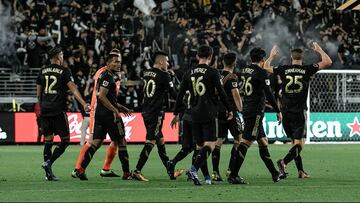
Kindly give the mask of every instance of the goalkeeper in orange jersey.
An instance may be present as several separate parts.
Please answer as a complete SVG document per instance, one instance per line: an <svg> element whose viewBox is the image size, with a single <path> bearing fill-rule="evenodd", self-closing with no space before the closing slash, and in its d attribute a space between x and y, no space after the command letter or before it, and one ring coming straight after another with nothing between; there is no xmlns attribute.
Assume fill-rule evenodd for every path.
<svg viewBox="0 0 360 203"><path fill-rule="evenodd" d="M86 143L81 150L74 170L71 175L75 178L78 177L83 180L88 180L84 172L84 171L96 150L100 147L102 141L105 137L108 131L112 140L112 141L108 147L105 162L101 171L100 175L104 177L120 177L116 174L111 169L110 171L112 161L116 155L116 151L118 151L119 158L122 165L123 173L123 179L130 179L131 175L129 168L129 162L126 142L125 138L125 130L121 119L118 114L118 109L115 108L120 106L127 115L132 111L120 105L114 101L110 103L116 113L112 114L117 121L112 126L112 122L104 123L99 123L95 122L95 108L99 118L98 110L102 110L105 113L109 111L108 105L104 105L102 100L97 104L97 98L101 96L99 90L105 91L105 96L110 100L115 100L114 97L118 92L119 85L119 81L115 74L111 74L121 65L121 58L120 51L116 49L112 50L108 59L108 65L102 68L97 71L94 78L95 80L94 88L92 96L90 119L90 132L95 134L93 140L98 139L96 140L100 143L97 145L93 143ZM98 108L102 106L102 109ZM116 127L114 127L116 123Z"/></svg>

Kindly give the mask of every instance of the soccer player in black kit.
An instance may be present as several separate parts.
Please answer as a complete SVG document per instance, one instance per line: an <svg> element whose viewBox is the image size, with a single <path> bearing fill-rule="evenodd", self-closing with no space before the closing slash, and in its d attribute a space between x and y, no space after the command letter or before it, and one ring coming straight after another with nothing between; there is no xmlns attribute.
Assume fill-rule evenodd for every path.
<svg viewBox="0 0 360 203"><path fill-rule="evenodd" d="M182 175L183 171L181 168L175 171L175 167L178 162L182 160L190 153L194 151L192 158L192 163L193 165L199 152L201 148L200 146L196 144L196 141L192 133L192 128L191 105L191 94L188 89L185 94L183 99L183 103L178 103L174 111L174 116L171 122L171 126L172 128L181 120L179 127L181 128L182 138L182 146L180 150L173 159L169 160L167 164L167 171L169 176L171 180L175 180L178 176ZM201 165L201 170L205 178L205 184L212 184L208 169L207 160ZM186 76L190 73L185 73Z"/></svg>
<svg viewBox="0 0 360 203"><path fill-rule="evenodd" d="M195 185L201 185L197 172L200 167L201 167L215 147L218 131L217 113L218 111L216 106L218 101L216 90L217 90L221 100L224 104L228 113L227 119L232 119L233 115L220 79L220 73L216 70L208 65L211 61L213 52L212 48L206 45L203 45L199 47L197 55L199 61L198 65L194 66L182 80L178 97L175 106L181 105L182 99L187 90L191 92L191 106L192 128L192 134L195 138L197 145L202 147L199 152L194 163L192 165L190 169L187 173L189 179L193 180ZM173 115L177 115L176 110Z"/></svg>
<svg viewBox="0 0 360 203"><path fill-rule="evenodd" d="M152 69L145 71L143 75L144 85L143 92L144 96L142 114L143 119L146 129L146 142L140 154L140 156L133 174L133 179L141 181L149 181L140 173L145 164L155 144L157 143L158 153L163 164L166 169L169 159L166 153L166 150L162 130L164 115L165 98L169 92L172 98L176 98L176 91L172 81L170 75L167 71L169 64L167 53L160 51L154 52L154 64Z"/></svg>
<svg viewBox="0 0 360 203"><path fill-rule="evenodd" d="M93 136L93 140L90 142L90 146L85 151L83 159L81 163L81 167L76 170L76 176L82 180L88 180L85 171L95 153L101 146L103 141L108 133L112 141L118 145L118 149L121 149L121 143L125 135L125 127L119 112L122 112L128 116L133 112L117 102L117 90L115 78L117 77L115 72L118 71L121 65L121 53L115 49L109 53L107 60L107 64L104 68L104 70L99 76L96 83L97 85L94 91L97 91L97 95L95 109ZM119 152L119 159L122 164L122 159Z"/></svg>
<svg viewBox="0 0 360 203"><path fill-rule="evenodd" d="M43 153L44 161L42 165L45 171L47 181L58 180L58 179L52 172L52 164L62 155L69 144L70 140L70 135L66 111L66 106L67 90L70 89L73 94L83 107L85 111L89 111L89 106L82 98L80 93L77 89L72 76L70 69L63 67L63 52L59 47L55 47L49 50L49 56L51 64L41 70L37 79L37 97L41 106L41 110L40 114L41 118L41 126L43 130L44 138L44 149ZM61 141L52 152L53 141L54 135L59 135L61 140Z"/></svg>
<svg viewBox="0 0 360 203"><path fill-rule="evenodd" d="M192 127L191 108L190 104L191 96L190 92L186 90L186 93L183 99L183 105L176 106L180 109L175 109L174 112L177 112L173 118L171 122L171 127L173 128L181 121L179 128L181 128L182 146L179 152L175 156L175 157L167 162L167 171L169 176L171 180L175 180L177 176L182 174L183 170L179 170L175 171L175 167L177 163L185 158L189 154L194 150L196 150L196 145L194 141L194 137L192 135ZM196 157L196 153L194 151L192 160L194 161Z"/></svg>
<svg viewBox="0 0 360 203"><path fill-rule="evenodd" d="M277 113L277 118L280 124L282 117L270 87L270 81L267 76L267 72L263 68L266 54L264 50L260 48L253 48L250 53L252 64L241 70L241 88L244 92L243 101L243 116L245 125L244 128L243 136L237 149L237 153L233 154L234 163L231 167L231 172L227 181L231 184L239 184L244 183L238 175L238 173L245 158L248 149L255 140L257 141L259 148L259 154L272 176L272 180L277 183L280 179L280 174L275 167L268 151L268 144L265 132L264 131L262 121L263 121L265 106L266 97Z"/></svg>
<svg viewBox="0 0 360 203"><path fill-rule="evenodd" d="M306 116L307 107L306 102L307 100L309 84L312 76L319 70L328 67L332 64L332 60L315 41L312 48L315 52L319 53L321 57L321 61L317 63L309 65L303 65L303 51L300 49L292 49L291 54L292 64L273 67L270 65L272 61L278 53L276 45L274 46L269 57L266 61L264 67L267 71L276 75L280 76L282 83L281 87L282 89L281 110L283 115L283 125L286 135L291 139L292 147L284 158L277 162L281 173L286 177L286 165L294 159L298 172L298 178L307 178L311 177L304 171L302 160L300 153L303 150L305 142L307 129L307 114Z"/></svg>
<svg viewBox="0 0 360 203"><path fill-rule="evenodd" d="M216 143L215 148L212 153L212 160L213 170L212 179L215 181L222 181L220 174L219 166L220 158L220 150L222 145L228 134L229 130L234 138L234 144L232 149L231 154L235 153L240 140L242 128L241 120L240 116L242 111L242 103L239 92L238 87L238 78L234 72L234 68L236 64L236 60L237 58L236 53L231 52L224 55L223 59L224 69L220 71L221 77L225 92L226 92L228 101L231 107L233 114L233 119L227 121L227 114L225 106L220 102L218 106L219 113L218 111L219 132L218 139ZM231 163L228 164L231 165Z"/></svg>

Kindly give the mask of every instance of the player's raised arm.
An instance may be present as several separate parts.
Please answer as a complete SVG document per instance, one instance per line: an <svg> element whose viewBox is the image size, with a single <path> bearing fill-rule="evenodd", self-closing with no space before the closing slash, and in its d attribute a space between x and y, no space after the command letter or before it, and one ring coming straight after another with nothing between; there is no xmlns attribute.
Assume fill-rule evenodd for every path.
<svg viewBox="0 0 360 203"><path fill-rule="evenodd" d="M327 55L319 45L317 42L313 42L313 50L320 54L321 58L321 61L317 63L319 65L319 69L324 69L331 66L332 62L331 58Z"/></svg>
<svg viewBox="0 0 360 203"><path fill-rule="evenodd" d="M278 50L276 45L274 45L271 51L269 58L267 58L264 64L264 68L267 72L272 73L273 73L273 66L271 66L271 63L273 60L278 54Z"/></svg>

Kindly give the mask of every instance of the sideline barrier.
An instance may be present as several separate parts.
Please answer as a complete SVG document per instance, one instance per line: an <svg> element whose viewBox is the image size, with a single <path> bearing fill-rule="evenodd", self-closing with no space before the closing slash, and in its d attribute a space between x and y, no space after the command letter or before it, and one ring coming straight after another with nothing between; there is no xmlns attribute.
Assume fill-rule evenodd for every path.
<svg viewBox="0 0 360 203"><path fill-rule="evenodd" d="M15 141L15 124L14 113L12 112L0 112L0 143L14 143Z"/></svg>
<svg viewBox="0 0 360 203"><path fill-rule="evenodd" d="M33 143L37 142L37 137L38 131L35 113L30 112L28 113L0 113L0 128L4 129L6 134L7 134L8 138L1 140L0 137L0 142L4 142L9 143ZM131 143L141 143L145 142L146 130L142 118L141 113L134 113L129 117L122 117L124 122L126 135L126 140ZM69 126L70 132L70 142L80 142L82 117L80 113L67 113L68 117ZM178 142L178 129L171 129L170 124L172 117L172 113L166 113L163 125L163 131L164 137L166 142ZM110 142L110 137L107 135L105 142ZM60 140L56 135L54 141L56 142ZM89 130L87 130L87 136L89 136Z"/></svg>
<svg viewBox="0 0 360 203"><path fill-rule="evenodd" d="M310 120L308 123L308 136L311 142L337 142L360 141L360 113L310 113ZM0 112L0 143L35 143L37 140L37 126L35 113L31 112L27 113ZM132 117L123 117L123 122L124 120L127 141L131 143L141 143L145 141L146 130L140 113L133 113ZM277 125L276 117L275 113L265 113L263 124L266 133L270 142L279 141L286 141L288 140L283 130L282 125ZM82 117L80 113L68 113L69 126L71 137L71 142L79 142L81 131L81 127ZM178 129L171 129L170 124L172 117L172 113L166 113L163 128L164 137L166 142L179 142ZM59 141L58 135L56 136L54 141ZM105 143L110 141L108 135ZM229 133L229 138L232 138Z"/></svg>
<svg viewBox="0 0 360 203"><path fill-rule="evenodd" d="M343 113L345 112L337 113L325 113L312 112L310 115L310 119L307 124L307 135L310 142L341 142L356 141L360 141L360 124L359 120L360 116L360 113ZM264 129L268 137L269 141L282 141L287 140L282 125L277 125L276 117L276 113L266 113L264 121Z"/></svg>

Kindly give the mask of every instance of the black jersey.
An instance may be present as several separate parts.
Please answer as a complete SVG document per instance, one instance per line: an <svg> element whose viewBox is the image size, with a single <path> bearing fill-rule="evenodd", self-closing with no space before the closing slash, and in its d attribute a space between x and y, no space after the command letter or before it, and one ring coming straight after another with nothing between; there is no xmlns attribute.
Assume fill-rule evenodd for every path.
<svg viewBox="0 0 360 203"><path fill-rule="evenodd" d="M180 90L177 100L176 105L179 106L187 90L189 90L191 94L191 100L190 98L192 121L195 123L208 122L214 120L217 116L217 105L218 101L216 91L218 92L221 100L225 105L227 110L231 111L230 103L228 103L226 94L221 83L220 76L219 72L215 69L208 66L204 64L200 64L191 69L184 77L181 83ZM178 107L176 107L174 114L178 113L177 111Z"/></svg>
<svg viewBox="0 0 360 203"><path fill-rule="evenodd" d="M184 105L184 109L182 117L183 120L189 121L191 122L192 121L191 112L191 94L189 90L187 90L183 100Z"/></svg>
<svg viewBox="0 0 360 203"><path fill-rule="evenodd" d="M184 95L182 99L182 102L179 101L175 107L174 113L175 111L177 115L178 113L180 118L180 119L192 122L191 113L191 94L189 90L186 90ZM189 74L189 69L188 71L184 73L182 80Z"/></svg>
<svg viewBox="0 0 360 203"><path fill-rule="evenodd" d="M227 71L223 70L221 71L220 72L220 77L222 81L225 92L227 96L228 103L230 104L231 109L233 112L237 111L237 109L235 101L232 94L232 90L238 88L238 80L236 75ZM219 109L219 113L223 113L227 111L226 110L225 106L221 103L218 105Z"/></svg>
<svg viewBox="0 0 360 203"><path fill-rule="evenodd" d="M319 68L318 64L313 64L311 65L286 65L282 66L274 67L274 74L280 76L282 81L282 97L281 101L282 105L282 111L287 112L301 112L307 109L306 102L308 94L308 90L311 77L317 72Z"/></svg>
<svg viewBox="0 0 360 203"><path fill-rule="evenodd" d="M70 81L74 81L70 70L59 65L52 64L40 70L37 80L37 84L41 86L42 90L41 91L40 101L41 109L41 116L54 116L60 114L66 110L67 91L68 90L67 83Z"/></svg>
<svg viewBox="0 0 360 203"><path fill-rule="evenodd" d="M249 115L258 115L263 113L265 109L265 99L267 99L274 108L276 112L279 112L279 109L277 105L273 94L271 90L270 84L270 80L265 70L254 64L251 65L241 70L241 90L243 93L243 113Z"/></svg>
<svg viewBox="0 0 360 203"><path fill-rule="evenodd" d="M110 71L106 70L100 74L98 79L97 80L97 85L96 89L98 93L99 92L101 87L108 89L108 92L106 96L110 103L116 108L117 108L117 93L116 80L115 82L116 75ZM96 117L97 116L107 116L111 115L112 117L113 112L104 106L101 101L97 98L97 104L95 112Z"/></svg>
<svg viewBox="0 0 360 203"><path fill-rule="evenodd" d="M164 110L165 101L168 91L171 95L171 97L176 98L176 92L172 81L170 77L169 73L156 68L152 68L152 69L144 72L143 79L144 83L143 94L144 95L143 104L142 115L145 120L153 119L158 117L160 113Z"/></svg>

